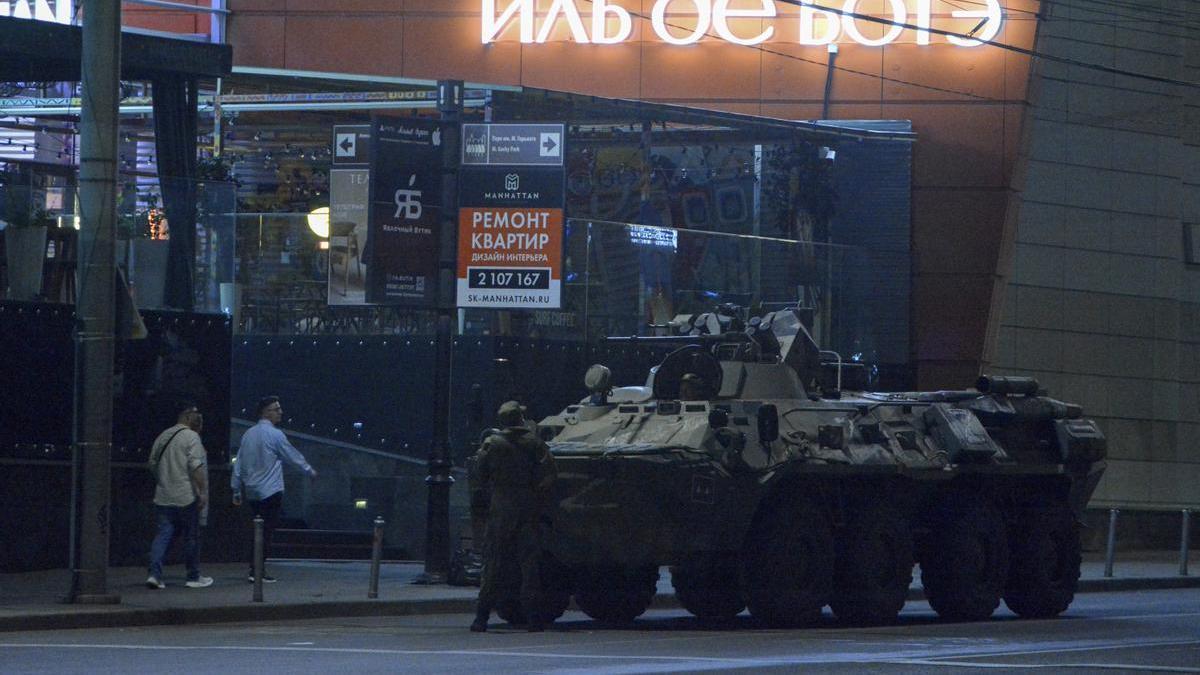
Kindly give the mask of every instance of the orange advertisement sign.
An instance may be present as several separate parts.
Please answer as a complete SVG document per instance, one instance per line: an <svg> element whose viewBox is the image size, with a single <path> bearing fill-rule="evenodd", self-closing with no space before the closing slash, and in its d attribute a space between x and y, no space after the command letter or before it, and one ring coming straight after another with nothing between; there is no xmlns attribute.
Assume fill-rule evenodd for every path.
<svg viewBox="0 0 1200 675"><path fill-rule="evenodd" d="M463 307L527 307L558 308L561 303L561 279L563 239L563 208L461 207L459 213L458 254L458 306Z"/></svg>
<svg viewBox="0 0 1200 675"><path fill-rule="evenodd" d="M508 309L557 309L562 307L562 283L565 197L564 174L561 164L546 166L561 160L564 131L562 125L473 125L464 136L464 166L460 169L457 266L457 306L462 307Z"/></svg>

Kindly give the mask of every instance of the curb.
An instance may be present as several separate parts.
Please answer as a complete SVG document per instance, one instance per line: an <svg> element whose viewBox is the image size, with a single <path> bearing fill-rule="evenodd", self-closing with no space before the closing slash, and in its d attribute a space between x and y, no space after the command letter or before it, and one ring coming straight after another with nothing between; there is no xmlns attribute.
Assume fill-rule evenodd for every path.
<svg viewBox="0 0 1200 675"><path fill-rule="evenodd" d="M233 605L195 608L176 608L121 610L106 612L61 613L0 617L0 632L96 628L109 628L160 625L179 625L213 623L283 621L322 618L366 616L399 616L428 614L473 613L476 605L474 598L399 601L345 601L310 603Z"/></svg>
<svg viewBox="0 0 1200 675"><path fill-rule="evenodd" d="M1139 590L1161 590L1187 588L1200 588L1200 576L1178 576L1177 577L1088 579L1080 581L1078 592L1088 593L1095 592L1109 592Z"/></svg>
<svg viewBox="0 0 1200 675"><path fill-rule="evenodd" d="M0 632L199 624L214 623L286 621L321 618L372 616L404 616L434 614L469 614L475 610L475 598L375 601L337 601L312 603L262 604L248 604L193 608L171 608L36 614L0 617ZM1088 593L1189 588L1200 588L1200 577L1086 579L1080 581L1078 593ZM672 593L658 593L650 605L656 609L673 609L681 607ZM920 601L925 599L922 587L912 587L908 595L908 601Z"/></svg>

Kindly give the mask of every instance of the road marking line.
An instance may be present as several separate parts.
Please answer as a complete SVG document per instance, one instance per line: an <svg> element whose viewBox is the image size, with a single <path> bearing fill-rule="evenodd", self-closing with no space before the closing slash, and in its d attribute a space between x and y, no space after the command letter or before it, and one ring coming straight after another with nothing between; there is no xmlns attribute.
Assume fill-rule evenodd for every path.
<svg viewBox="0 0 1200 675"><path fill-rule="evenodd" d="M85 649L145 651L245 651L343 653L391 655L435 655L528 657L570 659L619 660L699 661L706 662L745 664L776 663L773 659L723 657L632 655L608 655L586 654L494 651L486 650L411 650L359 648L254 646L219 646L211 645L189 646L154 645L23 643L0 643L0 648ZM779 663L789 662L784 660Z"/></svg>
<svg viewBox="0 0 1200 675"><path fill-rule="evenodd" d="M1179 640L1141 641L1135 638L1127 641L1089 644L1075 647L1063 646L1046 647L1035 649L1008 651L986 651L964 654L953 654L931 658L944 659L979 658L994 656L1021 656L1052 653L1060 653L1090 651L1101 651L1142 647L1153 647L1195 645L1200 644L1200 640L1193 639Z"/></svg>
<svg viewBox="0 0 1200 675"><path fill-rule="evenodd" d="M484 656L527 657L546 659L628 661L645 662L736 665L741 667L756 666L764 667L803 664L814 665L834 663L847 664L876 664L880 663L974 667L1024 667L1019 664L972 663L953 659L963 659L1106 650L1200 644L1200 639L1146 642L1134 640L1117 643L1106 643L1075 647L1048 647L1031 650L971 652L933 656L913 654L910 658L897 653L807 654L755 657L728 657L598 654L487 650L416 650L293 646L149 645L133 645L90 643L0 643L0 648L123 650L130 651L216 651L249 652L254 651L375 655ZM1200 672L1200 670L1187 670L1179 672Z"/></svg>
<svg viewBox="0 0 1200 675"><path fill-rule="evenodd" d="M1131 615L1108 617L1102 616L1088 617L1089 620L1125 620L1138 619L1169 618L1192 617L1200 616L1200 612L1187 612L1183 613L1169 613L1150 615Z"/></svg>
<svg viewBox="0 0 1200 675"><path fill-rule="evenodd" d="M1139 670L1163 672L1200 673L1200 668L1144 665L1138 664L1086 663L1021 664L1017 663L956 662L932 659L901 659L881 662L896 665L912 665L973 668L1008 669L1046 669L1075 668L1096 669Z"/></svg>

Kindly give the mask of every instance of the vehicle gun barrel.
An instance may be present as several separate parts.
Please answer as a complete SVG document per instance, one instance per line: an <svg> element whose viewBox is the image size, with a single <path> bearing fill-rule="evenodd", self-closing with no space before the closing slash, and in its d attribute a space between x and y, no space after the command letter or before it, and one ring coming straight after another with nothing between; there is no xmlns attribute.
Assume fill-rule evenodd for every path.
<svg viewBox="0 0 1200 675"><path fill-rule="evenodd" d="M1001 395L1021 395L1032 396L1036 395L1039 389L1039 384L1036 379L1030 377L1010 376L983 375L976 381L976 389L983 393Z"/></svg>
<svg viewBox="0 0 1200 675"><path fill-rule="evenodd" d="M1012 400L1012 405L1018 419L1025 421L1076 419L1082 418L1082 407L1075 404L1066 403L1052 398L1031 396Z"/></svg>

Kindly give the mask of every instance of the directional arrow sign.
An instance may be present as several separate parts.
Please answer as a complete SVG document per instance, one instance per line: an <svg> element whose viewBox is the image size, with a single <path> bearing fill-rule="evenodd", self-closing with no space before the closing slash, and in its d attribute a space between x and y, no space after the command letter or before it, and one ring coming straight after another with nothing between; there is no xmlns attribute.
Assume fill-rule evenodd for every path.
<svg viewBox="0 0 1200 675"><path fill-rule="evenodd" d="M563 124L463 124L463 147L462 164L467 165L540 166L562 166L565 129Z"/></svg>
<svg viewBox="0 0 1200 675"><path fill-rule="evenodd" d="M560 143L561 135L557 132L542 132L540 135L540 145L539 143L540 156L545 157L557 157L561 155Z"/></svg>
<svg viewBox="0 0 1200 675"><path fill-rule="evenodd" d="M335 125L333 141L333 165L365 165L369 163L370 125Z"/></svg>

